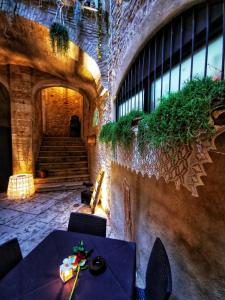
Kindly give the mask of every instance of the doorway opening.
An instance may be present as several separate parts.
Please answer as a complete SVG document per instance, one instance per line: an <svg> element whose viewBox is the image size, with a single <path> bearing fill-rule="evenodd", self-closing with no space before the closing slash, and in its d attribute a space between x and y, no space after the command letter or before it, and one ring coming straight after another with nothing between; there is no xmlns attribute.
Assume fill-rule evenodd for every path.
<svg viewBox="0 0 225 300"><path fill-rule="evenodd" d="M11 119L10 102L10 98L9 93L5 86L0 83L0 192L6 192L7 190L8 182L9 178L12 174L12 150L11 129Z"/></svg>

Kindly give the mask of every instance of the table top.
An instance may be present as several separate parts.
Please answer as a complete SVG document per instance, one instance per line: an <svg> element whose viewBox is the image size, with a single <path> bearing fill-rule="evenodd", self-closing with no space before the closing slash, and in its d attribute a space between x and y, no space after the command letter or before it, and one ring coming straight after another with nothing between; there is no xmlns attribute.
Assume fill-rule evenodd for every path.
<svg viewBox="0 0 225 300"><path fill-rule="evenodd" d="M136 250L135 243L83 234L56 230L48 236L26 257L10 272L0 282L0 300L30 299L34 300L61 299L63 300L68 298L73 286L74 278L64 284L59 275L59 267L62 263L63 259L72 254L72 247L78 244L80 240L84 241L85 250L93 250L91 258L98 256L103 256L107 266L105 272L100 275L94 276L87 270L81 271L73 298L79 300L120 300L133 299L133 295L135 283L135 262Z"/></svg>

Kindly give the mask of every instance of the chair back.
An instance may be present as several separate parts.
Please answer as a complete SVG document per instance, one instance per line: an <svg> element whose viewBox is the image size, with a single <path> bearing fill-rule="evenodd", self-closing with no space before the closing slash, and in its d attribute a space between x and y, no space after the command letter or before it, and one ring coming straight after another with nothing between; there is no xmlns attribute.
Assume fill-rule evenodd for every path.
<svg viewBox="0 0 225 300"><path fill-rule="evenodd" d="M98 216L80 213L71 213L68 226L68 231L76 232L81 233L88 234L105 237L106 235L106 224L107 220L104 218Z"/></svg>
<svg viewBox="0 0 225 300"><path fill-rule="evenodd" d="M156 238L155 242L152 249L148 264L146 275L146 279L145 298L147 300L166 300L170 297L172 290L172 280L170 264L168 258L166 251L162 242L160 238Z"/></svg>
<svg viewBox="0 0 225 300"><path fill-rule="evenodd" d="M1 279L13 268L21 261L23 257L22 256L21 250L17 239L15 238L1 245L0 246L0 279Z"/></svg>

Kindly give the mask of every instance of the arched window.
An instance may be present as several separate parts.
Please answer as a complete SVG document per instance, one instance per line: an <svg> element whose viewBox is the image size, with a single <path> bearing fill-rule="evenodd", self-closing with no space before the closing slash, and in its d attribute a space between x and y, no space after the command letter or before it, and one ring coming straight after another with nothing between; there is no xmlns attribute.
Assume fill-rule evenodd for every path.
<svg viewBox="0 0 225 300"><path fill-rule="evenodd" d="M181 89L185 82L195 77L201 77L208 76L224 78L224 60L225 38L225 0L215 1L208 0L203 4L197 5L173 19L170 23L165 26L145 45L128 71L120 87L116 101L116 115L117 119L133 110L142 110L149 112L153 110L157 107L162 96L166 95L170 92L175 92Z"/></svg>

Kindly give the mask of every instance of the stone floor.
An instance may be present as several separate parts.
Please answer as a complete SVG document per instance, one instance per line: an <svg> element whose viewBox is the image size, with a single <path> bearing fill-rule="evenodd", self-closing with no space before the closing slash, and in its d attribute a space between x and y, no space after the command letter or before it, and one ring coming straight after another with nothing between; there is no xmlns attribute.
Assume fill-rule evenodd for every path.
<svg viewBox="0 0 225 300"><path fill-rule="evenodd" d="M0 194L0 244L1 244L10 239L17 237L19 241L23 255L25 256L35 247L51 232L56 229L67 230L70 213L78 211L83 212L90 212L90 208L80 203L80 192L76 191L70 191L68 192L60 192L38 193L29 199L17 201L9 199L5 194ZM107 237L114 237L110 226L108 223L107 228ZM106 217L103 211L98 207L95 214Z"/></svg>

